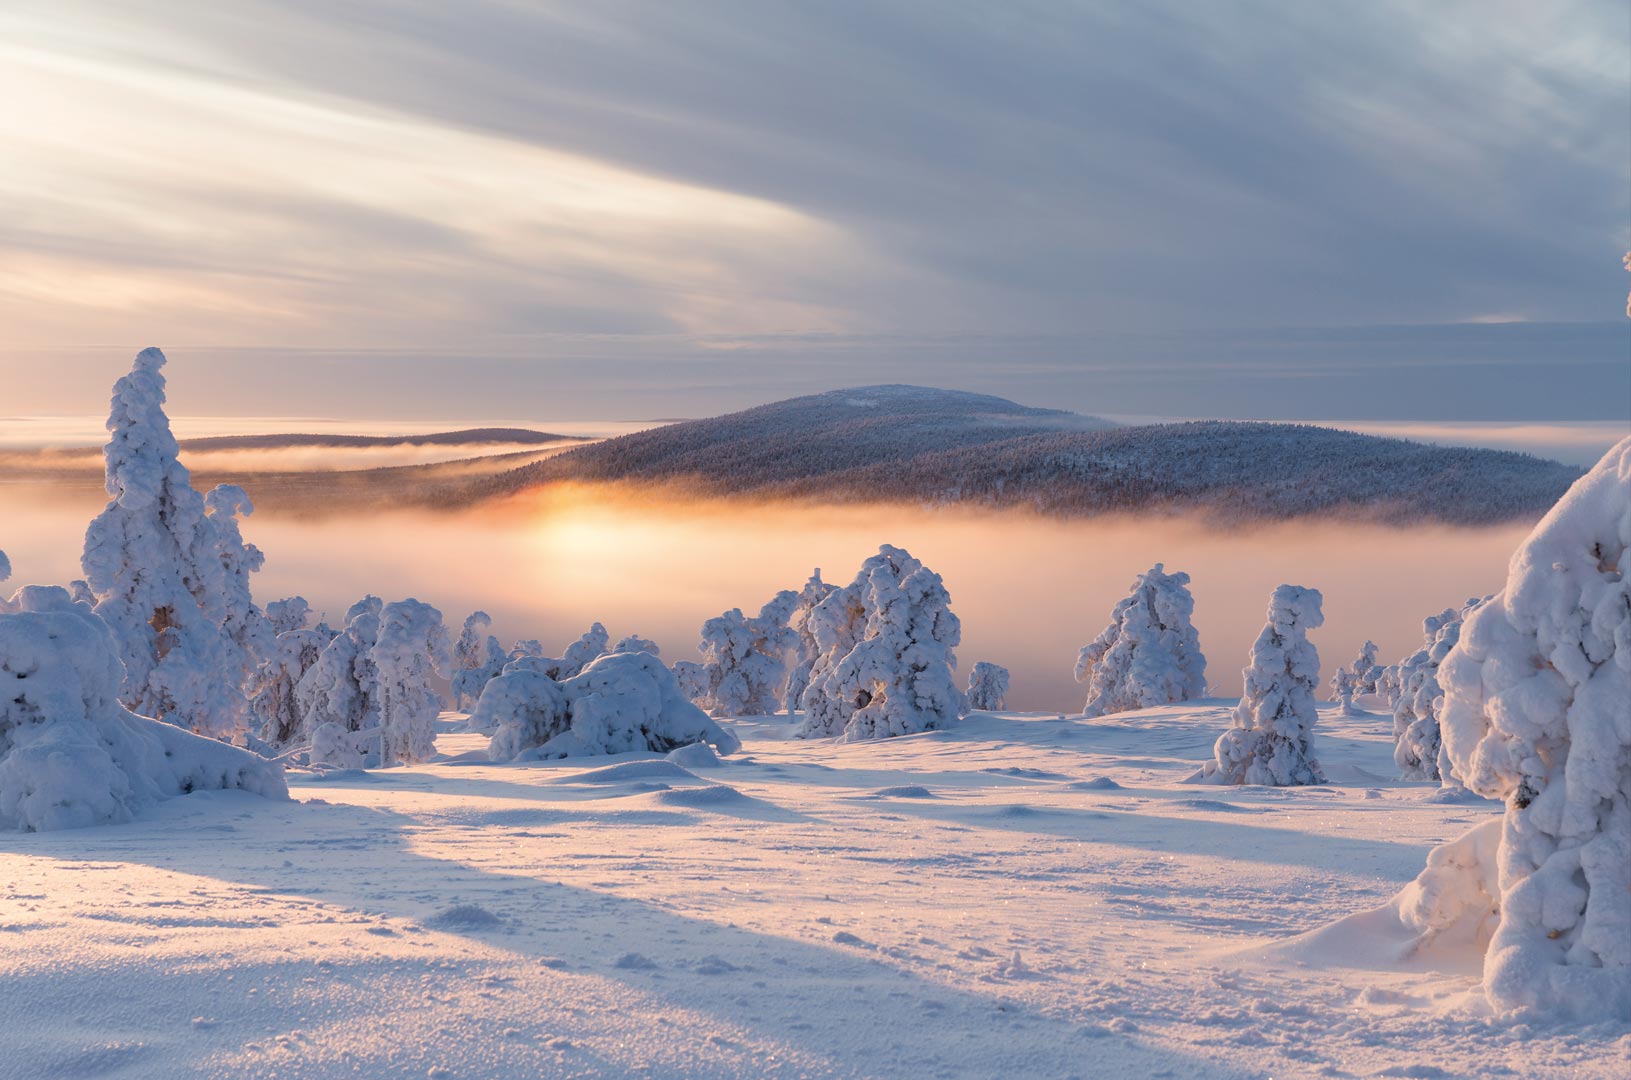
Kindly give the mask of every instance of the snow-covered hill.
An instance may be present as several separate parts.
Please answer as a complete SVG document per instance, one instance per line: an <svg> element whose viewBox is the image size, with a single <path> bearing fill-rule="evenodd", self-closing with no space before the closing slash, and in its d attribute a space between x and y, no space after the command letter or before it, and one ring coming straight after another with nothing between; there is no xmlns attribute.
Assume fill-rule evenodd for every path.
<svg viewBox="0 0 1631 1080"><path fill-rule="evenodd" d="M465 494L506 494L550 483L617 481L682 484L708 493L1015 506L1071 516L1126 511L1200 511L1231 520L1278 519L1330 513L1386 521L1476 524L1539 516L1580 473L1573 467L1514 452L1435 446L1308 425L1241 422L1197 422L1121 427L1090 416L1024 407L999 398L916 387L867 387L797 398L707 420L689 421L598 443L477 482Z"/></svg>

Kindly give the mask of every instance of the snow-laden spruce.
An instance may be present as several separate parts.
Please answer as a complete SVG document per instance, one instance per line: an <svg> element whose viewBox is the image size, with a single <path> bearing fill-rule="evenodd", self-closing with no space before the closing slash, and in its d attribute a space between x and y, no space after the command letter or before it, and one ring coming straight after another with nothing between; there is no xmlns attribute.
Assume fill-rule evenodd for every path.
<svg viewBox="0 0 1631 1080"><path fill-rule="evenodd" d="M653 656L660 656L661 652L660 647L657 642L637 634L630 634L620 639L611 646L609 651L613 653L641 652L648 653Z"/></svg>
<svg viewBox="0 0 1631 1080"><path fill-rule="evenodd" d="M0 615L0 829L39 831L123 822L160 800L204 789L240 789L272 798L288 798L280 767L248 752L129 712L119 703L122 673L118 645L111 627L62 588L29 586L16 593Z"/></svg>
<svg viewBox="0 0 1631 1080"><path fill-rule="evenodd" d="M999 711L1004 708L1010 683L1010 673L1007 668L987 661L978 661L972 667L966 691L966 708L972 711Z"/></svg>
<svg viewBox="0 0 1631 1080"><path fill-rule="evenodd" d="M10 578L12 572L11 565L4 551L0 551L0 582L4 582Z"/></svg>
<svg viewBox="0 0 1631 1080"><path fill-rule="evenodd" d="M1162 563L1135 578L1130 594L1116 604L1109 624L1096 640L1080 650L1075 670L1077 682L1088 682L1089 691L1083 715L1093 717L1196 699L1206 695L1205 662L1192 621L1194 605L1187 573L1166 574Z"/></svg>
<svg viewBox="0 0 1631 1080"><path fill-rule="evenodd" d="M268 602L264 610L265 618L272 632L278 634L306 628L313 612L307 600L302 596L298 595Z"/></svg>
<svg viewBox="0 0 1631 1080"><path fill-rule="evenodd" d="M641 751L665 752L699 742L708 743L723 755L737 750L741 743L685 697L673 675L656 656L645 652L611 653L594 660L583 672L559 682L543 671L524 669L510 670L488 683L471 716L472 729L494 731L489 750L495 760L530 760L602 755Z"/></svg>
<svg viewBox="0 0 1631 1080"><path fill-rule="evenodd" d="M1234 717L1234 726L1217 739L1214 750L1215 758L1189 779L1219 784L1306 785L1326 782L1314 752L1314 726L1317 720L1315 693L1319 685L1319 657L1306 632L1323 624L1322 597L1317 589L1282 584L1271 595L1266 624L1251 649L1249 665L1243 672L1244 691Z"/></svg>
<svg viewBox="0 0 1631 1080"><path fill-rule="evenodd" d="M444 704L433 680L450 678L451 640L439 609L412 598L385 604L380 616L380 629L373 652L379 710L381 765L427 761L435 753L435 722Z"/></svg>
<svg viewBox="0 0 1631 1080"><path fill-rule="evenodd" d="M822 652L816 637L812 613L837 587L823 581L819 566L814 571L800 592L793 612L789 619L789 626L798 636L797 650L790 669L785 690L785 708L789 715L799 708L804 693L810 682L812 670Z"/></svg>
<svg viewBox="0 0 1631 1080"><path fill-rule="evenodd" d="M326 646L295 687L296 702L302 714L301 738L312 743L311 762L346 767L364 767L371 745L377 752L378 704L378 680L373 651L379 635L381 602L371 597L349 609L347 624Z"/></svg>
<svg viewBox="0 0 1631 1080"><path fill-rule="evenodd" d="M177 461L179 449L165 412L164 354L152 347L138 354L132 371L115 384L107 427L111 435L105 449L107 505L87 529L82 564L98 613L114 630L124 670L121 699L130 709L209 735L226 736L242 730L248 714L243 688L259 661L254 650L264 631L263 618L249 597L248 576L263 562L260 552L242 540L236 516L251 509L241 489L224 487L205 497L191 487L189 471Z"/></svg>
<svg viewBox="0 0 1631 1080"><path fill-rule="evenodd" d="M961 630L942 579L902 549L883 544L878 554L866 560L854 581L832 593L810 613L821 652L802 702L806 718L798 733L805 738L837 735L844 742L903 735L948 727L965 711L965 701L952 673Z"/></svg>
<svg viewBox="0 0 1631 1080"><path fill-rule="evenodd" d="M491 625L492 619L485 611L475 611L465 620L460 636L454 647L451 687L455 708L466 712L473 707L486 683L501 673L509 658L498 638L487 632Z"/></svg>
<svg viewBox="0 0 1631 1080"><path fill-rule="evenodd" d="M1378 676L1382 670L1376 663L1377 647L1374 642L1367 640L1362 647L1359 654L1349 666L1338 668L1329 683L1334 697L1339 703L1341 715L1346 716L1363 715L1352 702L1355 696L1376 692Z"/></svg>
<svg viewBox="0 0 1631 1080"><path fill-rule="evenodd" d="M747 618L740 609L733 609L703 623L699 648L702 654L704 693L696 702L717 717L771 715L781 710L783 689L787 680L786 656L798 643L798 634L787 624L798 603L799 594L786 589L764 604L756 616Z"/></svg>
<svg viewBox="0 0 1631 1080"><path fill-rule="evenodd" d="M1503 1013L1550 1015L1586 1020L1631 1020L1631 442L1631 437L1618 444L1557 503L1514 554L1504 589L1471 613L1437 672L1444 696L1440 722L1449 761L1459 779L1472 791L1506 802L1497 863L1500 921L1485 959L1484 986L1493 1005Z"/></svg>
<svg viewBox="0 0 1631 1080"><path fill-rule="evenodd" d="M274 638L268 657L257 671L250 698L251 729L256 738L274 748L287 748L296 744L305 725L305 709L297 692L301 680L315 666L332 639L318 630L299 628L281 632Z"/></svg>
<svg viewBox="0 0 1631 1080"><path fill-rule="evenodd" d="M1442 742L1439 716L1442 694L1437 674L1440 664L1457 642L1465 618L1482 600L1471 599L1459 610L1450 608L1423 621L1424 646L1399 663L1394 676L1396 683L1393 712L1395 747L1394 757L1402 778L1412 780L1441 780L1445 786L1459 788L1452 775Z"/></svg>

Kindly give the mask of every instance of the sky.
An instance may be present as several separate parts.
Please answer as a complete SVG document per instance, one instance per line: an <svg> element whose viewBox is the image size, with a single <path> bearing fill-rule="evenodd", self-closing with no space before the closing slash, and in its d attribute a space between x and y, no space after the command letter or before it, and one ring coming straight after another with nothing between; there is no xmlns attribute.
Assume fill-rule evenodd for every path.
<svg viewBox="0 0 1631 1080"><path fill-rule="evenodd" d="M6 414L93 413L138 347L167 349L174 412L225 415L646 418L701 415L834 386L903 381L998 393L1024 402L1100 413L1406 420L1615 420L1631 417L1631 333L1621 256L1631 244L1631 11L1623 2L1251 3L900 2L395 0L7 1L0 16L0 382Z"/></svg>

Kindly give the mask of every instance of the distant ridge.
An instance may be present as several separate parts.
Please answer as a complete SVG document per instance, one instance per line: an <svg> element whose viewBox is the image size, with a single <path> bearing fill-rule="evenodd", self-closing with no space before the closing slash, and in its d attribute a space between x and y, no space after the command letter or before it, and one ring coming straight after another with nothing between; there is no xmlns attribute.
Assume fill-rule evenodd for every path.
<svg viewBox="0 0 1631 1080"><path fill-rule="evenodd" d="M556 483L627 482L681 486L701 494L799 498L843 502L890 501L1025 508L1056 515L1081 516L1118 512L1199 512L1228 521L1272 520L1317 515L1406 523L1485 524L1538 516L1557 500L1582 470L1516 452L1437 446L1310 425L1214 421L1125 426L1066 411L1026 407L994 396L888 384L799 397L709 419L683 422L595 443L476 481L452 498L502 496Z"/></svg>
<svg viewBox="0 0 1631 1080"><path fill-rule="evenodd" d="M414 446L509 445L537 445L567 441L587 441L580 437L516 428L484 427L433 433L384 436L329 434L279 434L216 436L184 439L179 442L183 449L200 450L275 449L302 447L363 448Z"/></svg>

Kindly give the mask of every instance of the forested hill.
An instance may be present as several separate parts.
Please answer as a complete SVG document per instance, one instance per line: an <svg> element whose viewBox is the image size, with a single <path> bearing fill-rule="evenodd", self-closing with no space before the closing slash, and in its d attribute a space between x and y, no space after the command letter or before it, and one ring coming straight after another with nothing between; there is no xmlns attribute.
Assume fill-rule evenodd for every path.
<svg viewBox="0 0 1631 1080"><path fill-rule="evenodd" d="M559 482L626 481L677 484L708 494L974 504L1079 516L1109 512L1200 511L1228 520L1282 519L1317 514L1385 521L1478 524L1536 517L1560 497L1581 470L1520 453L1435 446L1308 425L1221 421L1129 426L1062 411L1027 408L999 398L922 388L868 387L797 398L711 419L686 422L605 441L480 481L465 495L502 495Z"/></svg>

